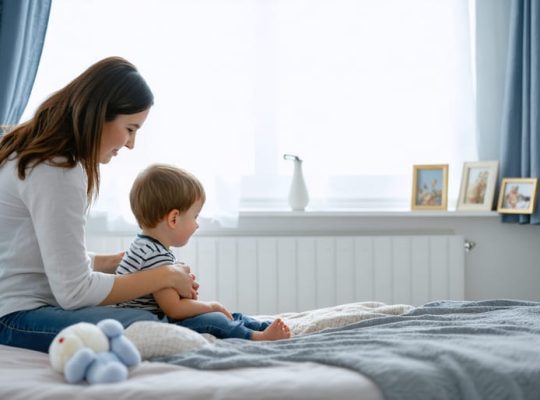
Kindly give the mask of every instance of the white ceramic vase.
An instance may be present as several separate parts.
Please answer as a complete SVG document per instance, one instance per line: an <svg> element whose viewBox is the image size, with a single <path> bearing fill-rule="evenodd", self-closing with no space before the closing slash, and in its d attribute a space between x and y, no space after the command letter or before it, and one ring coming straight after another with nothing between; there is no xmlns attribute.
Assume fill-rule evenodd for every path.
<svg viewBox="0 0 540 400"><path fill-rule="evenodd" d="M297 157L293 160L294 162L294 170L288 198L290 207L294 211L304 211L309 202L309 197L306 185L303 174L302 167L302 160Z"/></svg>

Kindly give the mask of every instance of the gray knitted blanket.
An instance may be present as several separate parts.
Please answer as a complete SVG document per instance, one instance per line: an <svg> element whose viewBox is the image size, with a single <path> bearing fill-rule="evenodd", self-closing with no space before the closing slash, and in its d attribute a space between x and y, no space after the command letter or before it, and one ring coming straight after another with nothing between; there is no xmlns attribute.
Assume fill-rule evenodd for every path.
<svg viewBox="0 0 540 400"><path fill-rule="evenodd" d="M387 400L401 399L510 399L540 399L540 303L507 300L468 302L443 301L429 303L406 314L366 320L343 327L273 342L255 342L235 339L221 340L210 346L191 352L162 357L157 360L200 369L227 369L258 366L271 366L289 362L313 362L352 369L369 377L378 385Z"/></svg>

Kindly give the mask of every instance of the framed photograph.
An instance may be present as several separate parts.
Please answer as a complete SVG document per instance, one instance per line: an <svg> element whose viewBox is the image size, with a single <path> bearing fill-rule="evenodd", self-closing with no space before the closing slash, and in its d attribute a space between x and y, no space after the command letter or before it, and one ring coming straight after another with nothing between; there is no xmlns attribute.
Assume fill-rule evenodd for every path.
<svg viewBox="0 0 540 400"><path fill-rule="evenodd" d="M447 210L448 184L448 164L442 165L413 165L413 180L411 209L415 210Z"/></svg>
<svg viewBox="0 0 540 400"><path fill-rule="evenodd" d="M535 209L538 178L503 178L501 185L497 210L499 213L518 214L532 214Z"/></svg>
<svg viewBox="0 0 540 400"><path fill-rule="evenodd" d="M461 185L456 210L464 210L491 211L493 207L493 203L498 175L498 161L480 161L478 162L465 162L463 166Z"/></svg>

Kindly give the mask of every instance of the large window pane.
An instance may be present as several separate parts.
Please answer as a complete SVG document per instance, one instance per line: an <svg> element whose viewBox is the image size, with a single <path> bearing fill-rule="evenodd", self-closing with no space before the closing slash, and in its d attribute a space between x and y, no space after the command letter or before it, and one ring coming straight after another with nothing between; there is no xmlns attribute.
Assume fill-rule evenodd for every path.
<svg viewBox="0 0 540 400"><path fill-rule="evenodd" d="M282 0L157 0L54 0L42 61L25 117L29 116L43 99L97 60L110 55L121 55L136 64L155 92L156 103L132 153L127 151L103 169L103 184L97 209L107 210L111 215L132 221L127 192L136 173L150 162L170 162L190 170L201 177L210 195L204 210L206 215L236 210L239 197L261 204L284 206L293 166L282 158L283 153L296 153L304 159L304 171L312 200L311 207L385 205L392 207L408 207L413 164L450 163L450 201L457 196L462 162L475 159L474 111L467 0Z"/></svg>

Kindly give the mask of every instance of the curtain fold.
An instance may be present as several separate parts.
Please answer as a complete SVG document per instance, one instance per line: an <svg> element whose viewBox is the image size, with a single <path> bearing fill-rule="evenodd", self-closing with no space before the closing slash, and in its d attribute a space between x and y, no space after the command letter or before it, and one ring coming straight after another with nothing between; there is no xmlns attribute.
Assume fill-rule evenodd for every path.
<svg viewBox="0 0 540 400"><path fill-rule="evenodd" d="M46 33L52 0L0 0L0 126L17 124L23 113L31 93L40 59Z"/></svg>
<svg viewBox="0 0 540 400"><path fill-rule="evenodd" d="M540 78L540 3L535 0L513 0L511 5L510 24L510 30L502 121L500 157L501 161L501 177L540 177ZM540 224L540 208L537 204L535 213L531 215L502 215L502 222L516 222L522 224Z"/></svg>

